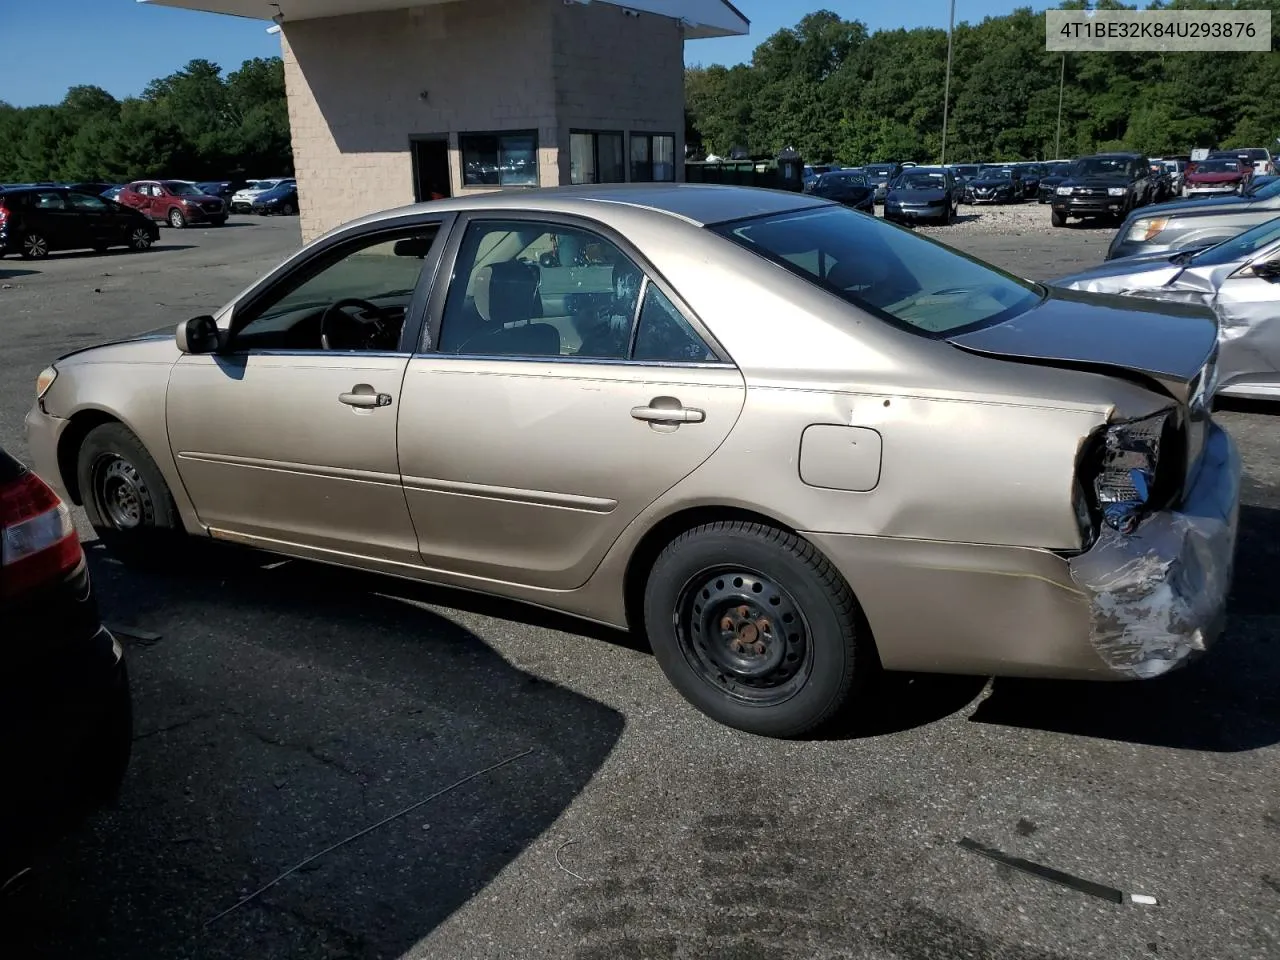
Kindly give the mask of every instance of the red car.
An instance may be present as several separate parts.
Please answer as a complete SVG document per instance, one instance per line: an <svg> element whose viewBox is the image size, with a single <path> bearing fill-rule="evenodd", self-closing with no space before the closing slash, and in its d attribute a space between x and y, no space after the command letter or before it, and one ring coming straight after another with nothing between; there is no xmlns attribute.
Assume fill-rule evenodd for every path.
<svg viewBox="0 0 1280 960"><path fill-rule="evenodd" d="M193 183L171 180L136 181L127 185L119 195L116 201L140 211L154 220L166 222L174 228L182 228L191 223L206 223L212 226L221 226L226 222L228 214L226 204L221 198L203 193Z"/></svg>
<svg viewBox="0 0 1280 960"><path fill-rule="evenodd" d="M1241 193L1243 187L1247 185L1253 174L1253 167L1248 163L1237 158L1211 156L1188 166L1184 179L1184 194L1188 198L1219 196Z"/></svg>

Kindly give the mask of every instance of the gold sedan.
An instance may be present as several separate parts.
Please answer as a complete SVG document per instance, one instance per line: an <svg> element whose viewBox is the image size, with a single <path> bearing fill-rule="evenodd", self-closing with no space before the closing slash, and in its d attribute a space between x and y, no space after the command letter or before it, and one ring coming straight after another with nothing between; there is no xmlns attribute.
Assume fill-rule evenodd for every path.
<svg viewBox="0 0 1280 960"><path fill-rule="evenodd" d="M1204 649L1220 629L1234 550L1240 465L1230 438L1210 419L1216 357L1215 320L1200 308L1044 289L894 226L813 197L773 191L689 185L638 185L483 195L398 209L347 224L301 250L214 315L183 321L176 330L74 352L44 371L26 425L37 468L86 511L103 542L125 561L162 564L197 537L495 594L647 633L662 669L687 699L716 720L769 736L806 736L841 713L878 669L1083 678L1156 676Z"/></svg>

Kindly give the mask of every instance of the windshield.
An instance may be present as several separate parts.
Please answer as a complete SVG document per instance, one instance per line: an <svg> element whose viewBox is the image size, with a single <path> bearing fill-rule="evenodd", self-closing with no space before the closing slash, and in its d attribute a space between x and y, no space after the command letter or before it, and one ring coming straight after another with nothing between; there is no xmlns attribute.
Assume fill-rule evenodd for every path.
<svg viewBox="0 0 1280 960"><path fill-rule="evenodd" d="M1194 173L1233 173L1240 172L1241 164L1239 160L1217 159L1219 160L1206 160L1199 163Z"/></svg>
<svg viewBox="0 0 1280 960"><path fill-rule="evenodd" d="M821 209L765 216L716 228L722 235L788 269L854 305L910 332L940 337L966 329L1002 322L1033 307L1042 298L1038 288L931 240L845 208Z"/></svg>
<svg viewBox="0 0 1280 960"><path fill-rule="evenodd" d="M194 184L182 182L167 181L162 185L172 194L182 196L198 196L203 194Z"/></svg>
<svg viewBox="0 0 1280 960"><path fill-rule="evenodd" d="M962 165L954 168L956 176L972 176L976 175L979 169L977 165Z"/></svg>
<svg viewBox="0 0 1280 960"><path fill-rule="evenodd" d="M1075 176L1125 176L1130 160L1123 157L1092 157L1078 160L1073 171Z"/></svg>
<svg viewBox="0 0 1280 960"><path fill-rule="evenodd" d="M892 164L872 164L865 167L868 173L873 176L882 177L887 176L892 174L895 168Z"/></svg>
<svg viewBox="0 0 1280 960"><path fill-rule="evenodd" d="M1064 177L1070 175L1071 164L1066 162L1049 165L1046 171L1046 176L1060 176Z"/></svg>
<svg viewBox="0 0 1280 960"><path fill-rule="evenodd" d="M1280 216L1258 225L1230 239L1204 250L1190 259L1195 266L1218 266L1249 258L1262 249L1280 241Z"/></svg>
<svg viewBox="0 0 1280 960"><path fill-rule="evenodd" d="M945 188L944 180L941 174L913 174L901 175L894 184L895 189L920 190L941 190Z"/></svg>
<svg viewBox="0 0 1280 960"><path fill-rule="evenodd" d="M980 178L985 180L1002 181L1007 181L1012 179L1012 172L1007 169L987 169L982 171Z"/></svg>

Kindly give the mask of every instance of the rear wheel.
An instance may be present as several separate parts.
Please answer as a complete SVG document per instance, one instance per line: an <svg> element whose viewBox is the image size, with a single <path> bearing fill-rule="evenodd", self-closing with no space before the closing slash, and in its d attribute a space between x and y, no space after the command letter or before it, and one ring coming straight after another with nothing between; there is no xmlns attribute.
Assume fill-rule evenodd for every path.
<svg viewBox="0 0 1280 960"><path fill-rule="evenodd" d="M172 495L159 469L137 436L123 424L113 422L100 425L89 432L79 450L77 461L77 481L86 513L101 542L122 561L140 566L158 566L171 559L186 539Z"/></svg>
<svg viewBox="0 0 1280 960"><path fill-rule="evenodd" d="M1067 216L1056 210L1051 211L1051 222L1053 227L1065 227L1067 224Z"/></svg>
<svg viewBox="0 0 1280 960"><path fill-rule="evenodd" d="M814 732L840 715L877 662L872 647L861 638L856 600L840 575L811 544L791 533L756 523L722 522L697 527L672 541L657 559L645 587L644 620L657 660L669 680L686 699L712 719L748 732L775 737L798 737Z"/></svg>
<svg viewBox="0 0 1280 960"><path fill-rule="evenodd" d="M184 228L187 224L187 219L179 208L175 207L170 210L167 218L170 226L176 229Z"/></svg>
<svg viewBox="0 0 1280 960"><path fill-rule="evenodd" d="M24 235L20 245L21 256L25 259L43 259L48 256L50 249L47 237L37 231L31 231Z"/></svg>
<svg viewBox="0 0 1280 960"><path fill-rule="evenodd" d="M134 227L130 230L128 244L130 249L136 251L144 251L150 248L153 242L150 231L144 226L139 225Z"/></svg>
<svg viewBox="0 0 1280 960"><path fill-rule="evenodd" d="M287 216L292 215L296 212L294 206L291 202L286 201L280 205L280 213Z"/></svg>

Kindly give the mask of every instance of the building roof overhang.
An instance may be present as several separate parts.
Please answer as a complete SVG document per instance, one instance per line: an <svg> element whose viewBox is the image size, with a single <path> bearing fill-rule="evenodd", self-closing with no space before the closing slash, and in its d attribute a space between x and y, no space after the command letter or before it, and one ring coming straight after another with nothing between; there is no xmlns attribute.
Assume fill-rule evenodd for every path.
<svg viewBox="0 0 1280 960"><path fill-rule="evenodd" d="M267 0L137 0L139 3L217 13L267 21L282 17L276 23L425 6L448 2L467 2L467 0L278 0L274 3ZM681 21L685 26L687 39L747 35L750 21L728 0L595 0L564 0L568 3L604 3L640 12L664 16Z"/></svg>

